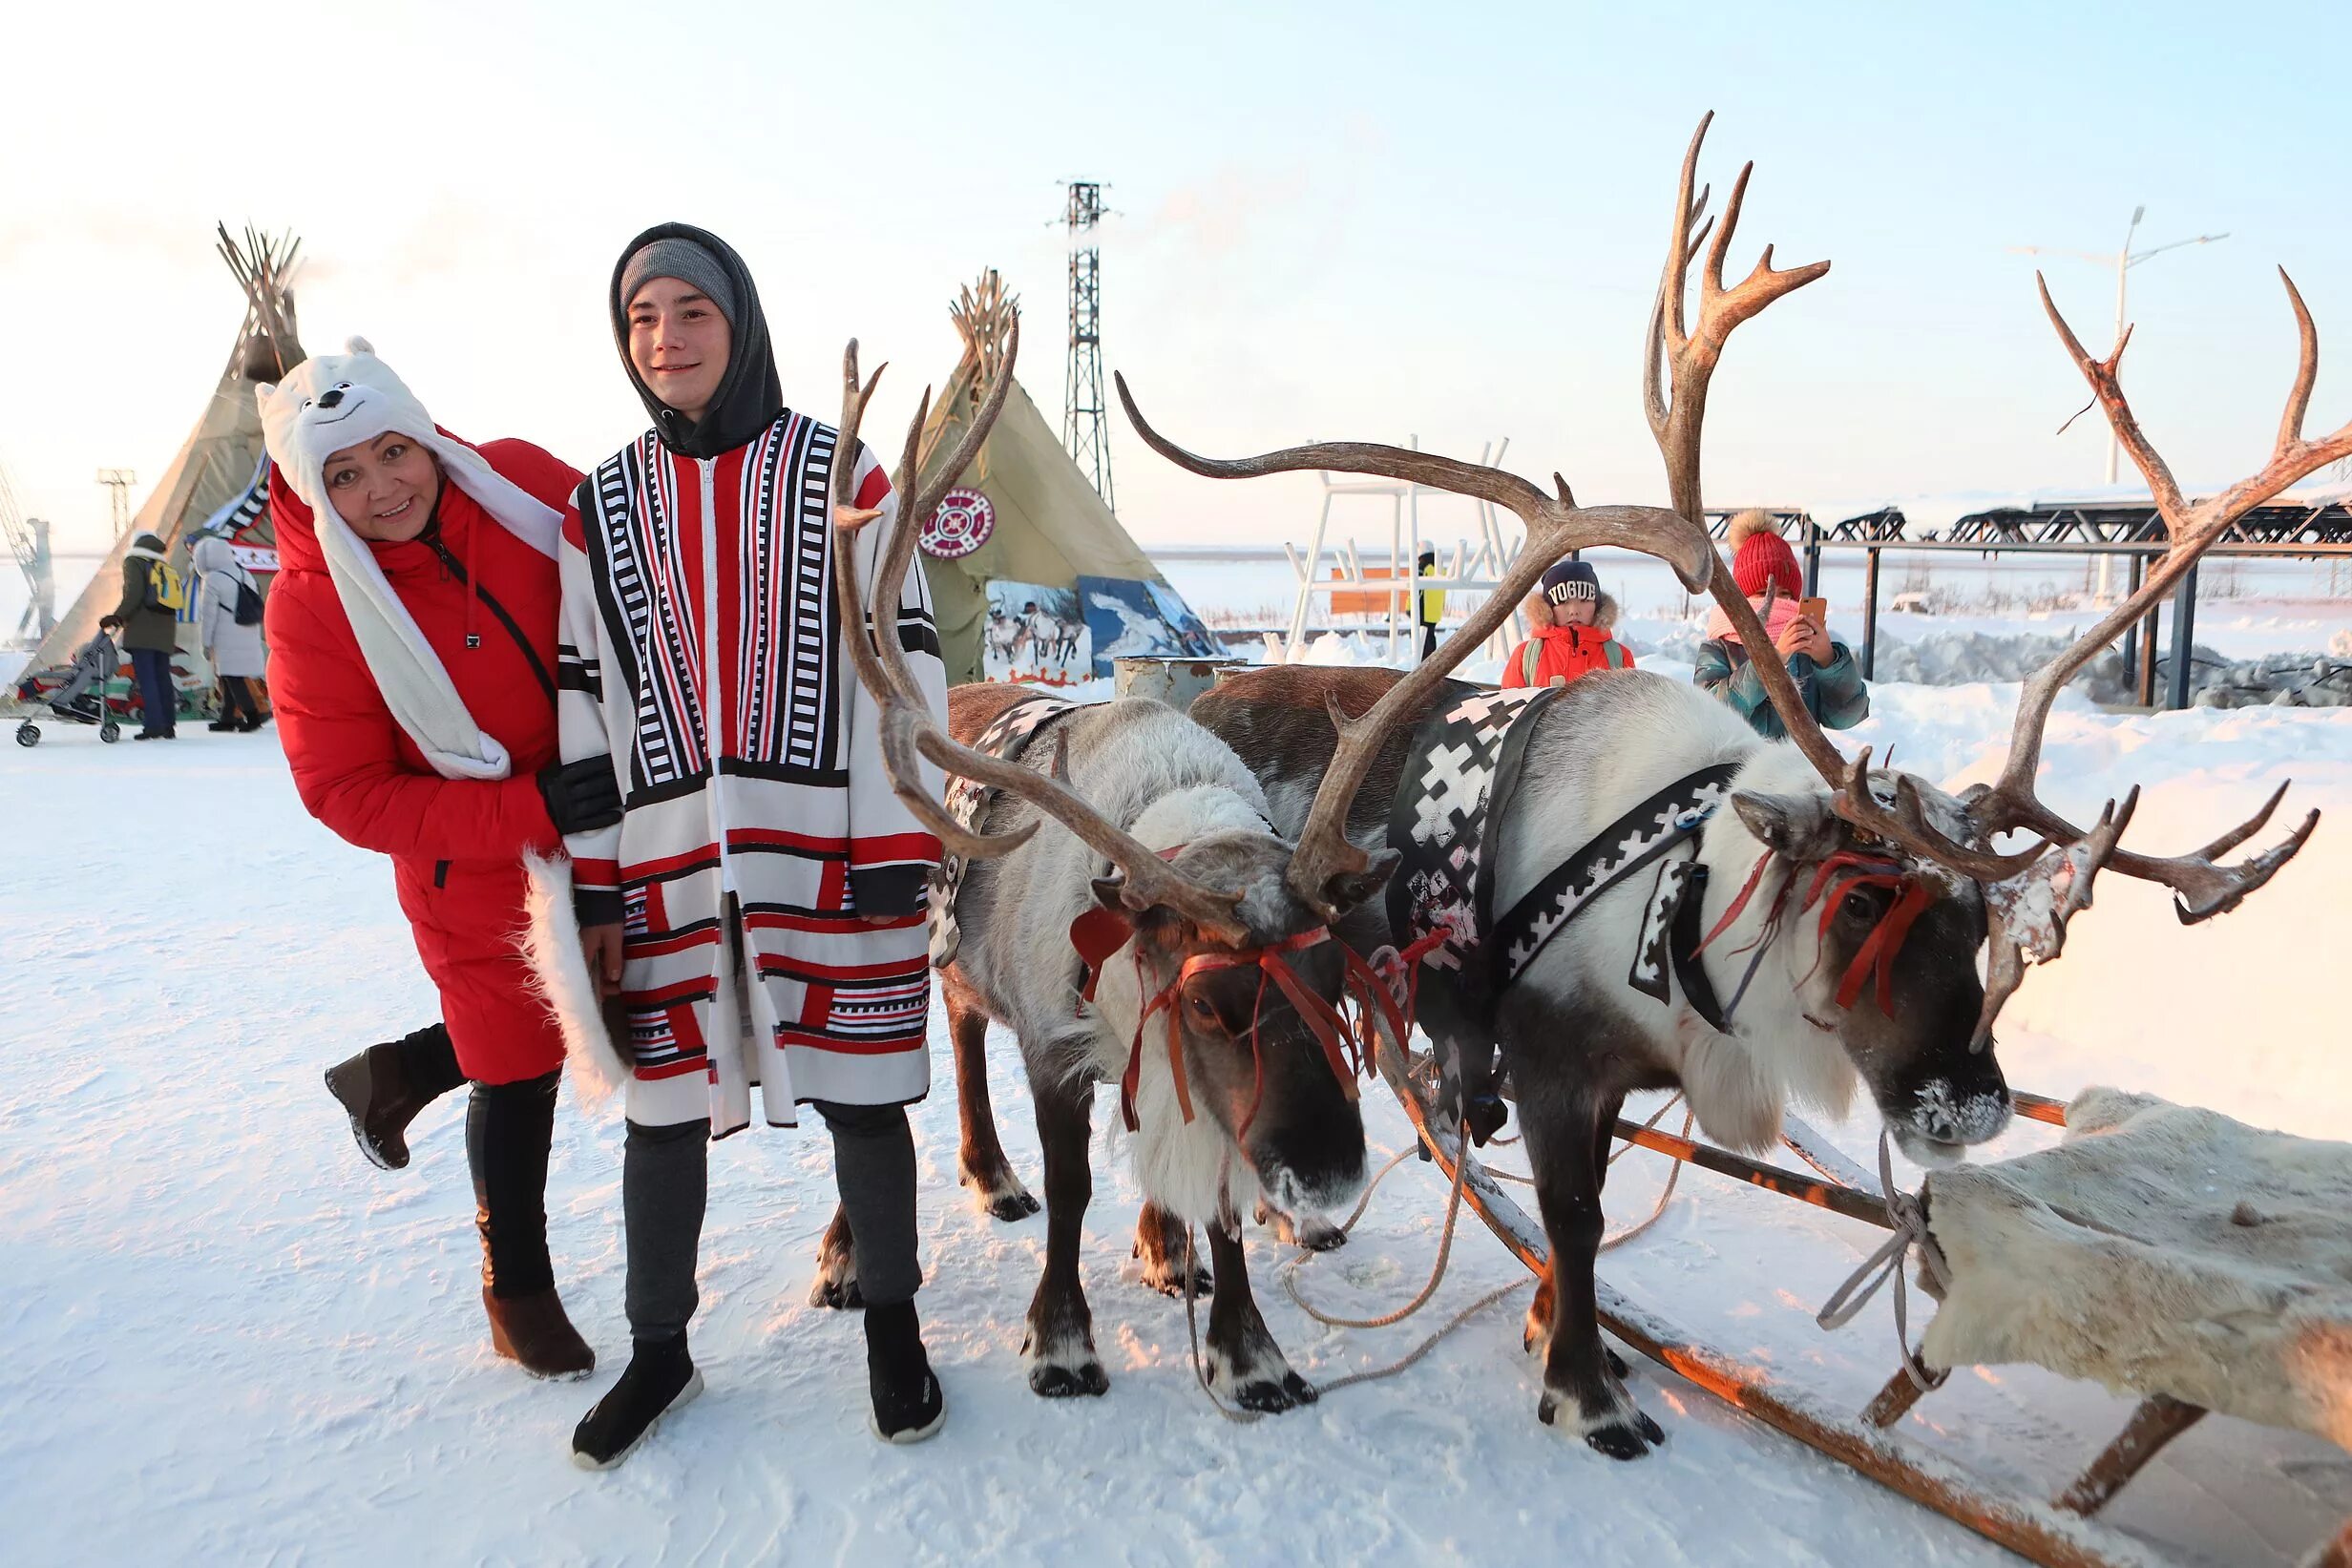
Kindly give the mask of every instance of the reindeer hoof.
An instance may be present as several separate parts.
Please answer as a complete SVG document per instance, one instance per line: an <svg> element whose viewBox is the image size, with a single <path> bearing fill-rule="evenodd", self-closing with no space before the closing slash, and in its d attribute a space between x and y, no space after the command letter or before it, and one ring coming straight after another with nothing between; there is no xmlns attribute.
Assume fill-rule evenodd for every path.
<svg viewBox="0 0 2352 1568"><path fill-rule="evenodd" d="M863 1309L864 1304L861 1289L855 1278L840 1281L821 1276L812 1286L808 1299L809 1307L839 1310Z"/></svg>
<svg viewBox="0 0 2352 1568"><path fill-rule="evenodd" d="M1644 1457L1655 1447L1664 1446L1665 1433L1655 1421L1637 1408L1610 1412L1579 1432L1587 1446L1606 1456L1622 1461ZM1538 1418L1547 1426L1564 1425L1572 1430L1581 1423L1561 1420L1560 1400L1548 1392L1539 1400Z"/></svg>
<svg viewBox="0 0 2352 1568"><path fill-rule="evenodd" d="M1632 1460L1646 1456L1652 1449L1644 1432L1634 1427L1612 1425L1604 1427L1586 1434L1585 1440L1589 1448L1608 1457L1619 1460ZM1645 1423L1654 1431L1654 1423L1648 1423L1645 1417Z"/></svg>
<svg viewBox="0 0 2352 1568"><path fill-rule="evenodd" d="M1625 1359L1612 1349L1604 1347L1604 1357L1612 1375L1621 1381L1628 1375L1628 1366Z"/></svg>
<svg viewBox="0 0 2352 1568"><path fill-rule="evenodd" d="M1143 1259L1141 1279L1144 1286L1166 1296L1182 1300L1186 1293L1182 1257L1144 1258L1139 1244L1130 1255ZM1213 1283L1209 1270L1196 1262L1192 1271L1192 1294L1205 1298L1212 1292Z"/></svg>
<svg viewBox="0 0 2352 1568"><path fill-rule="evenodd" d="M854 1252L832 1252L820 1249L817 1272L808 1299L809 1307L838 1310L862 1309L864 1302L857 1277Z"/></svg>
<svg viewBox="0 0 2352 1568"><path fill-rule="evenodd" d="M959 1183L974 1189L980 1208L995 1220L1005 1223L1016 1223L1040 1212L1041 1204L1008 1168L1000 1167L996 1171L984 1174L967 1170L959 1172Z"/></svg>
<svg viewBox="0 0 2352 1568"><path fill-rule="evenodd" d="M1107 1374L1099 1363L1091 1360L1075 1367L1047 1364L1033 1367L1028 1375L1028 1383L1034 1393L1045 1398L1097 1397L1105 1393L1109 1386Z"/></svg>
<svg viewBox="0 0 2352 1568"><path fill-rule="evenodd" d="M1285 1370L1279 1380L1266 1379L1240 1384L1233 1397L1243 1409L1262 1413L1280 1413L1300 1406L1315 1403L1319 1397L1318 1392L1294 1372Z"/></svg>

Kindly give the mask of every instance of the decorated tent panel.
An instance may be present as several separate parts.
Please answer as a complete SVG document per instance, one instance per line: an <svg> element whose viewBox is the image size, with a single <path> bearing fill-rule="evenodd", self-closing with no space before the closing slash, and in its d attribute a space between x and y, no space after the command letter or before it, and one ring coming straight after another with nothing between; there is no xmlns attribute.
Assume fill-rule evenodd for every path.
<svg viewBox="0 0 2352 1568"><path fill-rule="evenodd" d="M1215 655L1223 650L1119 522L1070 457L1017 379L978 456L934 517L925 520L922 555L950 680L1005 679L1070 683L1111 674L1110 659L1130 654ZM924 429L923 461L938 461L975 413L1002 365L1013 306L993 270L951 307L965 349Z"/></svg>

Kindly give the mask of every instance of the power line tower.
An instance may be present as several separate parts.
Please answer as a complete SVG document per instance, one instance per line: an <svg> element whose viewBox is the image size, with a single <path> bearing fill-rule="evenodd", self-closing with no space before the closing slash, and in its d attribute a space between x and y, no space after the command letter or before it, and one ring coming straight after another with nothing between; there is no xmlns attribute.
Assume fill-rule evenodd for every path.
<svg viewBox="0 0 2352 1568"><path fill-rule="evenodd" d="M1108 443L1107 412L1101 355L1099 248L1093 236L1103 214L1100 181L1068 181L1064 219L1069 247L1069 341L1064 420L1064 447L1107 505L1115 512Z"/></svg>
<svg viewBox="0 0 2352 1568"><path fill-rule="evenodd" d="M96 482L110 490L110 508L113 538L118 540L129 528L133 515L128 504L128 491L136 482L134 470L122 468L102 468L96 471Z"/></svg>

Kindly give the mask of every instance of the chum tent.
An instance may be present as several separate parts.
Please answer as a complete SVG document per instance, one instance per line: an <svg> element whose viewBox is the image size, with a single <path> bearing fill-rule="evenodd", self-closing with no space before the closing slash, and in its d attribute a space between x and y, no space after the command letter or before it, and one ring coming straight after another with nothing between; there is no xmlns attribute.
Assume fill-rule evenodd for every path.
<svg viewBox="0 0 2352 1568"><path fill-rule="evenodd" d="M1119 656L1217 657L1225 652L1117 520L1016 379L980 453L933 518L924 520L921 557L931 591L950 682L1009 678L1068 684L1110 674L1110 660ZM921 449L924 464L943 460L1005 366L1014 305L993 269L950 306L964 350L925 425Z"/></svg>
<svg viewBox="0 0 2352 1568"><path fill-rule="evenodd" d="M294 301L286 282L300 241L246 232L242 245L220 228L218 248L245 294L245 310L233 348L188 437L87 586L42 641L26 668L32 672L67 662L120 599L124 554L138 533L156 533L185 580L193 541L210 533L227 534L264 584L276 563L267 512L263 437L254 393L256 385L276 382L305 357L297 337ZM194 625L196 592L191 581L181 616L175 675L181 691L209 682Z"/></svg>

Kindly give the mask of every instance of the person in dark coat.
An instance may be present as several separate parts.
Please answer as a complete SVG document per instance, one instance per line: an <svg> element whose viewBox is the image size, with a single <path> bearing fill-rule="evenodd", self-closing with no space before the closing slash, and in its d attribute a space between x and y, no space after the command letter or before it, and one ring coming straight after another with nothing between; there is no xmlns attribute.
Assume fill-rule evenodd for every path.
<svg viewBox="0 0 2352 1568"><path fill-rule="evenodd" d="M176 739L177 700L170 661L177 645L177 610L152 603L151 586L167 557L162 538L151 533L137 534L123 560L123 595L112 617L123 623L122 646L131 659L142 704L143 723L134 740Z"/></svg>

